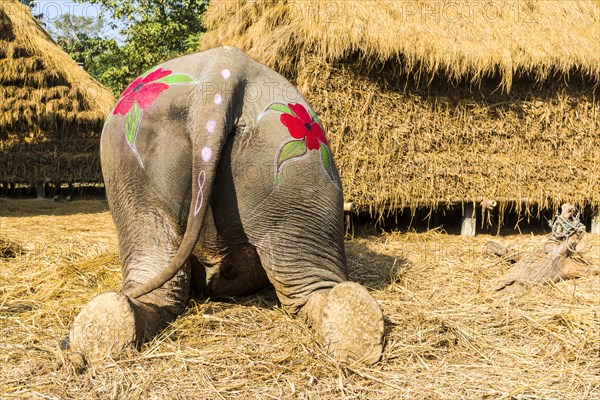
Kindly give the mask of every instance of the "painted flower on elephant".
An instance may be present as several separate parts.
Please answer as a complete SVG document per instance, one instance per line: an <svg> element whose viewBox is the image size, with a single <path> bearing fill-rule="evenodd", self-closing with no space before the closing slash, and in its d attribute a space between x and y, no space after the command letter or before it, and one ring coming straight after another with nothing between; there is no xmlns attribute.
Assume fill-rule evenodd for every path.
<svg viewBox="0 0 600 400"><path fill-rule="evenodd" d="M160 82L160 79L170 75L172 71L159 68L145 76L141 76L136 79L126 88L112 114L126 115L136 103L143 110L148 109L157 99L161 92L169 88L168 84Z"/></svg>
<svg viewBox="0 0 600 400"><path fill-rule="evenodd" d="M281 112L280 121L287 129L289 133L295 140L287 141L280 147L276 157L276 180L279 181L284 164L302 158L307 155L309 151L319 151L322 164L329 178L339 187L333 169L333 161L324 132L321 121L312 109L299 103L289 103L287 104L276 102L268 105L258 117L259 121L268 111L274 111Z"/></svg>
<svg viewBox="0 0 600 400"><path fill-rule="evenodd" d="M163 91L167 91L172 85L193 84L198 83L193 76L185 73L178 73L158 67L151 70L145 73L136 79L126 88L114 109L112 115L121 115L126 117L124 126L126 139L142 167L143 163L135 145L135 142L143 115L143 111L149 109L155 102Z"/></svg>
<svg viewBox="0 0 600 400"><path fill-rule="evenodd" d="M327 141L320 123L313 118L302 104L287 104L293 114L281 113L280 120L284 126L286 126L291 136L297 139L304 139L308 150L316 150L320 148L320 143L327 145Z"/></svg>

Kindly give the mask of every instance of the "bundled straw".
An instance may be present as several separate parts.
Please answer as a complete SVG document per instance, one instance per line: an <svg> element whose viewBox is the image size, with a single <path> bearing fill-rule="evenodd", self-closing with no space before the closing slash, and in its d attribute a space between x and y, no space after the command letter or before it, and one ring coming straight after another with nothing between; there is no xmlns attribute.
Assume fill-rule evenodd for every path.
<svg viewBox="0 0 600 400"><path fill-rule="evenodd" d="M600 206L600 193L596 188L600 178L600 122L596 88L600 79L600 3L593 1L438 2L434 1L283 1L272 0L244 1L212 0L205 20L209 29L202 39L203 48L232 44L293 80L323 119L341 173L346 198L376 215L404 208L434 207L489 199L498 200L501 216L509 205L517 212L528 214L533 210L558 209L563 202L571 202L581 209Z"/></svg>
<svg viewBox="0 0 600 400"><path fill-rule="evenodd" d="M20 254L22 250L21 246L17 243L11 241L5 238L0 236L0 258L13 258Z"/></svg>
<svg viewBox="0 0 600 400"><path fill-rule="evenodd" d="M30 11L16 0L0 1L0 166L0 180L32 183L38 179L63 180L85 182L100 182L98 151L99 137L104 119L114 103L114 99L110 91L99 84L69 57L50 37L31 15Z"/></svg>
<svg viewBox="0 0 600 400"><path fill-rule="evenodd" d="M510 89L515 76L523 73L531 74L539 81L547 80L553 73L586 75L598 82L600 78L598 27L600 20L600 5L594 0L552 1L460 1L444 2L425 0L404 1L368 0L345 1L291 0L213 0L210 4L205 21L209 30L201 41L206 48L222 44L240 47L260 61L289 75L296 73L296 63L307 52L326 62L337 63L356 53L376 71L382 63L393 62L399 71L410 72L425 79L440 74L456 81L466 78L474 82L492 76L500 77L503 88Z"/></svg>

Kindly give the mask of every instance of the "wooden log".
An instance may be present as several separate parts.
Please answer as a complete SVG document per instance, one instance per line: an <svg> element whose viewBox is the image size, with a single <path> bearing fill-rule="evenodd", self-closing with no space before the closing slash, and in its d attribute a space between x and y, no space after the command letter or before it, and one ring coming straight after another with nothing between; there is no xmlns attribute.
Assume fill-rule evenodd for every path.
<svg viewBox="0 0 600 400"><path fill-rule="evenodd" d="M45 190L46 188L45 181L41 179L39 179L36 184L35 186L36 194L37 198L45 198L46 196Z"/></svg>
<svg viewBox="0 0 600 400"><path fill-rule="evenodd" d="M353 202L345 202L343 206L344 213L345 212L352 212L356 210L356 204Z"/></svg>
<svg viewBox="0 0 600 400"><path fill-rule="evenodd" d="M493 241L488 241L485 246L485 249L488 254L494 255L499 257L506 258L510 263L515 263L521 260L524 256L523 252L521 252L512 248L503 246Z"/></svg>
<svg viewBox="0 0 600 400"><path fill-rule="evenodd" d="M598 234L600 235L600 210L597 210L593 217L592 216L591 227L591 233Z"/></svg>
<svg viewBox="0 0 600 400"><path fill-rule="evenodd" d="M495 242L491 241L486 243L485 248L488 253L496 256L504 258L505 257L510 258L512 261L512 257L510 249Z"/></svg>
<svg viewBox="0 0 600 400"><path fill-rule="evenodd" d="M475 208L473 203L467 203L463 205L462 212L461 235L464 236L468 236L472 237L476 235L476 221Z"/></svg>

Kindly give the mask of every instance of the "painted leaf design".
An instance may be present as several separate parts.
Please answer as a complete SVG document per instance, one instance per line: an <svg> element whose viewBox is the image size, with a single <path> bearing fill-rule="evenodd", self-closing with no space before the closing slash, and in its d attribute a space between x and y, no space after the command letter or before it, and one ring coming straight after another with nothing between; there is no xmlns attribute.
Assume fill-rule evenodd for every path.
<svg viewBox="0 0 600 400"><path fill-rule="evenodd" d="M287 104L279 103L275 102L268 105L257 117L257 121L260 121L268 112L272 110L291 115L295 115L289 106L285 105Z"/></svg>
<svg viewBox="0 0 600 400"><path fill-rule="evenodd" d="M196 83L195 79L191 76L187 74L181 73L175 73L177 74L172 74L156 81L156 82L161 83L167 84L188 83Z"/></svg>
<svg viewBox="0 0 600 400"><path fill-rule="evenodd" d="M320 148L321 156L322 163L327 173L332 180L335 181L335 180L332 168L332 162L330 154L328 147L324 144L321 144Z"/></svg>
<svg viewBox="0 0 600 400"><path fill-rule="evenodd" d="M135 138L136 132L142 116L142 112L136 101L127 116L125 129L126 133L126 137L130 145L133 145Z"/></svg>
<svg viewBox="0 0 600 400"><path fill-rule="evenodd" d="M291 109L290 108L290 107L285 104L281 103L271 103L265 110L265 111L272 110L292 115L295 115Z"/></svg>
<svg viewBox="0 0 600 400"><path fill-rule="evenodd" d="M283 145L279 153L277 161L277 172L279 173L282 164L291 159L301 157L305 155L307 151L307 147L304 140L294 140L288 142Z"/></svg>

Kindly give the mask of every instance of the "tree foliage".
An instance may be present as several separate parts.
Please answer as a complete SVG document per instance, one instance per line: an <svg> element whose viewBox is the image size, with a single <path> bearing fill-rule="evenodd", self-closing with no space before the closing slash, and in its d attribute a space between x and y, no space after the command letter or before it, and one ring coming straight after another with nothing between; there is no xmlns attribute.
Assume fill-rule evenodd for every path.
<svg viewBox="0 0 600 400"><path fill-rule="evenodd" d="M172 58L198 49L199 37L204 31L201 17L207 6L207 0L90 0L91 4L99 4L109 12L111 17L122 24L121 32L125 39L125 44L119 49L122 62L105 71L104 81L119 92L133 79L148 68Z"/></svg>
<svg viewBox="0 0 600 400"><path fill-rule="evenodd" d="M37 4L37 0L19 0L20 2L31 9L32 13ZM40 13L38 14L33 14L33 15L43 26L43 20L42 22L43 16L44 15Z"/></svg>
<svg viewBox="0 0 600 400"><path fill-rule="evenodd" d="M83 66L89 73L114 90L114 85L107 73L111 68L117 67L123 63L122 51L115 39L106 38L104 32L108 24L102 16L92 17L75 15L66 13L61 15L54 20L54 28L49 30L56 41L72 58Z"/></svg>
<svg viewBox="0 0 600 400"><path fill-rule="evenodd" d="M36 0L19 0L21 3L29 7L30 8L34 8L36 4Z"/></svg>
<svg viewBox="0 0 600 400"><path fill-rule="evenodd" d="M107 24L104 14L97 17L73 16L63 16L55 21L55 29L54 36L59 44L75 59L83 63L86 70L116 93L120 93L136 76L155 65L177 56L198 50L199 37L204 31L201 18L208 4L208 0L124 0L120 1L108 0L75 0L82 3L98 4L112 22ZM124 41L120 45L113 39L108 38L101 31L106 27L119 29Z"/></svg>

